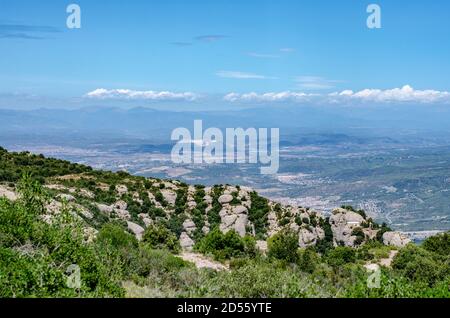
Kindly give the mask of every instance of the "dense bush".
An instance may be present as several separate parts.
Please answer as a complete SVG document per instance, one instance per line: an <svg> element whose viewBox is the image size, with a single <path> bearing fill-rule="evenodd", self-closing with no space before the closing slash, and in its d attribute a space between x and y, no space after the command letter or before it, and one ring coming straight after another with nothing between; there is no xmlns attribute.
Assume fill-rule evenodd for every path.
<svg viewBox="0 0 450 318"><path fill-rule="evenodd" d="M233 229L224 234L219 229L215 229L211 231L202 239L196 244L195 249L201 253L213 255L215 259L220 260L231 259L229 258L235 257L254 256L256 253L255 240L250 237L241 238Z"/></svg>
<svg viewBox="0 0 450 318"><path fill-rule="evenodd" d="M392 266L396 271L401 273L403 276L412 281L421 281L426 283L431 287L438 281L443 279L450 274L450 269L448 261L439 256L433 255L433 253L414 245L409 245L402 249L401 249L394 259Z"/></svg>
<svg viewBox="0 0 450 318"><path fill-rule="evenodd" d="M144 233L142 239L143 242L148 244L154 249L167 249L173 252L180 252L180 246L179 241L175 234L173 233L165 227L160 225L157 226L155 225L147 227Z"/></svg>
<svg viewBox="0 0 450 318"><path fill-rule="evenodd" d="M286 262L294 263L298 261L298 235L290 231L286 230L278 233L268 239L268 256L281 260L288 261Z"/></svg>
<svg viewBox="0 0 450 318"><path fill-rule="evenodd" d="M249 219L254 225L255 233L258 238L263 238L266 233L267 226L268 222L268 214L270 210L267 199L260 196L255 192L252 192L250 195L252 204L248 214L249 215Z"/></svg>
<svg viewBox="0 0 450 318"><path fill-rule="evenodd" d="M92 168L83 165L71 163L67 161L54 159L50 158L46 158L42 155L37 155L26 152L22 152L18 153L14 152L8 152L4 149L0 147L0 181L15 182L21 179L23 173L27 172L31 174L34 179L42 183L44 182L44 178L63 175L90 172Z"/></svg>
<svg viewBox="0 0 450 318"><path fill-rule="evenodd" d="M440 255L450 257L450 231L448 232L439 234L428 238L423 242L422 247L428 251L433 252Z"/></svg>
<svg viewBox="0 0 450 318"><path fill-rule="evenodd" d="M328 251L325 257L327 263L332 266L335 267L341 266L346 264L355 262L356 260L356 250L350 247L339 246L335 248Z"/></svg>

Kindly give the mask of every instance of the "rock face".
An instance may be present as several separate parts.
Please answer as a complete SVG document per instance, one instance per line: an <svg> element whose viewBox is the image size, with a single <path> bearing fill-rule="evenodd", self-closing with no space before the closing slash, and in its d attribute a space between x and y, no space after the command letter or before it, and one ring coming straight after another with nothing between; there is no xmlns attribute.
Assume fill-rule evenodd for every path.
<svg viewBox="0 0 450 318"><path fill-rule="evenodd" d="M5 187L0 185L0 198L4 197L5 198L9 200L13 201L17 200L17 196L15 192Z"/></svg>
<svg viewBox="0 0 450 318"><path fill-rule="evenodd" d="M177 196L175 192L173 190L167 189L162 189L161 192L165 200L171 205L175 205L176 200Z"/></svg>
<svg viewBox="0 0 450 318"><path fill-rule="evenodd" d="M299 230L299 245L302 249L303 248L314 245L316 244L318 240L325 238L325 234L324 230L319 227L317 227L310 230L303 228Z"/></svg>
<svg viewBox="0 0 450 318"><path fill-rule="evenodd" d="M128 220L127 225L129 230L135 235L138 240L141 240L144 232L144 228L137 224L129 221Z"/></svg>
<svg viewBox="0 0 450 318"><path fill-rule="evenodd" d="M355 228L360 227L365 220L361 215L355 212L340 208L333 210L332 216L330 218L330 223L333 234L335 246L342 245L352 247L356 246L355 245L356 236L352 235L352 232Z"/></svg>
<svg viewBox="0 0 450 318"><path fill-rule="evenodd" d="M247 208L240 206L231 207L229 206L223 206L223 207L219 214L221 218L220 230L225 233L231 230L234 230L242 237L246 235L246 230L248 225L248 219Z"/></svg>
<svg viewBox="0 0 450 318"><path fill-rule="evenodd" d="M192 251L193 247L195 243L189 236L186 232L182 232L180 236L180 245L183 250Z"/></svg>
<svg viewBox="0 0 450 318"><path fill-rule="evenodd" d="M412 242L411 241L411 240L400 232L391 231L389 232L385 232L382 237L384 245L388 245L398 247L403 247Z"/></svg>
<svg viewBox="0 0 450 318"><path fill-rule="evenodd" d="M62 194L64 193L57 195L57 198L61 200L64 200L68 202L72 202L75 201L75 197L69 194Z"/></svg>
<svg viewBox="0 0 450 318"><path fill-rule="evenodd" d="M218 200L220 204L225 204L229 203L233 200L233 196L229 194L225 194L221 196L220 196Z"/></svg>

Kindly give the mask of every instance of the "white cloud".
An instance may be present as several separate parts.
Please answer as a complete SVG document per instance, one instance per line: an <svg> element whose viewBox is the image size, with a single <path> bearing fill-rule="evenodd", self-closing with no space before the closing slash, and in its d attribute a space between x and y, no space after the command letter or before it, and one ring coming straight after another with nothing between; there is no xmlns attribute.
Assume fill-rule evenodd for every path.
<svg viewBox="0 0 450 318"><path fill-rule="evenodd" d="M192 101L196 100L199 96L195 94L190 92L186 92L178 93L166 91L138 91L126 89L112 89L110 90L101 88L91 91L84 96L88 98L99 99L112 99L135 100L152 100L156 101L175 100L181 100Z"/></svg>
<svg viewBox="0 0 450 318"><path fill-rule="evenodd" d="M406 85L401 88L396 88L384 90L376 89L366 89L356 92L352 90L345 90L328 94L320 93L290 92L292 91L277 92L257 93L253 92L249 93L230 93L224 96L224 100L230 102L303 102L307 101L322 104L332 104L365 103L370 102L376 104L385 104L393 102L402 103L429 103L442 104L450 103L450 92L433 90L416 90L408 85Z"/></svg>
<svg viewBox="0 0 450 318"><path fill-rule="evenodd" d="M224 78L244 79L276 79L276 77L272 77L250 73L235 71L220 71L215 74L218 76Z"/></svg>
<svg viewBox="0 0 450 318"><path fill-rule="evenodd" d="M385 103L390 102L414 102L425 103L446 102L450 102L450 92L433 90L417 90L408 85L406 85L401 88L396 88L384 90L376 89L365 89L354 93L352 90L345 90L341 92L336 92L328 95L338 100L341 99L351 99L365 101Z"/></svg>
<svg viewBox="0 0 450 318"><path fill-rule="evenodd" d="M232 93L227 94L224 98L225 101L234 102L271 102L304 101L311 97L318 96L315 94L308 94L300 92L294 92L287 91L283 92L271 92L260 94L253 92L244 94Z"/></svg>

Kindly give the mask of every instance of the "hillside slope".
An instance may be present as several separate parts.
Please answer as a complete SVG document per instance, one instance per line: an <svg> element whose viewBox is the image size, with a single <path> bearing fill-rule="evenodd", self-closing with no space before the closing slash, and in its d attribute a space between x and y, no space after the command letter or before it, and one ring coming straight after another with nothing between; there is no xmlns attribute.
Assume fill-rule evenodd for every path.
<svg viewBox="0 0 450 318"><path fill-rule="evenodd" d="M357 296L362 297L448 295L449 257L441 248L448 249L448 233L428 240L429 249L414 247L403 235L375 222L361 210L356 211L351 207L336 208L330 217L308 208L284 205L263 198L250 188L230 185L194 186L174 180L164 180L132 176L125 172L96 171L89 167L27 153L10 153L0 147L0 281L4 296L83 296L87 297L136 295L156 297L160 296L313 297ZM192 269L191 265L173 256L182 250L188 260L208 260L191 253L202 253L226 264L228 270L207 274L208 269ZM81 267L82 285L74 289L66 286L64 267L73 263ZM386 286L370 290L366 283L367 269L376 270L383 267ZM34 271L43 272L34 266L45 268L45 280ZM398 284L403 290L392 290L389 284ZM196 282L186 281L186 270ZM271 282L263 281L267 275L274 278ZM50 279L50 285L39 283ZM216 269L223 266L213 264Z"/></svg>

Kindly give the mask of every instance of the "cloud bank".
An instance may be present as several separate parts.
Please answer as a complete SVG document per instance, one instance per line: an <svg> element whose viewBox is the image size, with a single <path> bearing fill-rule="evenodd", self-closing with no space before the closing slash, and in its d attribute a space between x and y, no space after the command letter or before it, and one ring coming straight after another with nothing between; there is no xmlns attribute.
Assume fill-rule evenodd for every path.
<svg viewBox="0 0 450 318"><path fill-rule="evenodd" d="M237 93L230 93L224 96L224 100L230 102L292 102L313 101L319 103L347 104L356 103L376 103L380 104L387 103L420 103L422 104L441 103L445 104L450 103L450 92L434 90L417 90L408 85L402 87L384 90L378 89L365 89L355 92L351 90L345 90L328 94L312 94L301 92L290 92L292 91L257 93L254 92L241 94Z"/></svg>
<svg viewBox="0 0 450 318"><path fill-rule="evenodd" d="M102 88L98 88L90 92L85 95L86 98L99 99L134 100L142 100L165 101L172 101L176 100L193 101L199 98L198 95L191 92L186 92L178 93L167 91L139 91L127 89L114 89L110 90Z"/></svg>
<svg viewBox="0 0 450 318"><path fill-rule="evenodd" d="M450 92L433 90L417 90L407 84L401 88L395 88L386 90L374 89L365 89L354 93L352 90L345 90L339 93L333 93L328 96L339 99L351 99L363 101L378 102L384 103L385 102L414 102L425 103L448 102L450 101Z"/></svg>
<svg viewBox="0 0 450 318"><path fill-rule="evenodd" d="M253 92L244 94L230 93L223 97L225 101L234 102L285 102L289 101L291 102L308 100L311 97L317 96L314 94L298 93L294 92L287 91L285 92L272 92L260 94Z"/></svg>

